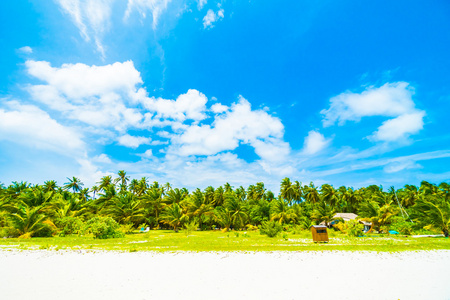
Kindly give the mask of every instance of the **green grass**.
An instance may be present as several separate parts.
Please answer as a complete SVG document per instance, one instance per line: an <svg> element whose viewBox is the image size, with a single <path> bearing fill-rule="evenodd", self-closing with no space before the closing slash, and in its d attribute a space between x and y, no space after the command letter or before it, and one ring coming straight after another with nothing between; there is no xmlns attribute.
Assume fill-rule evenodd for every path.
<svg viewBox="0 0 450 300"><path fill-rule="evenodd" d="M20 239L15 238L7 239L0 239L0 249L37 250L107 250L135 252L140 251L156 251L160 252L171 251L326 251L330 250L394 252L401 251L430 250L450 249L450 238L413 238L401 236L388 236L374 235L367 237L352 238L345 235L330 231L330 242L317 244L312 242L311 233L307 231L295 234L289 233L283 238L281 234L275 238L260 235L258 231L237 232L203 231L195 231L187 235L183 232L176 233L170 230L154 230L147 233L139 233L127 235L123 238L101 240L89 237L75 236L44 238Z"/></svg>

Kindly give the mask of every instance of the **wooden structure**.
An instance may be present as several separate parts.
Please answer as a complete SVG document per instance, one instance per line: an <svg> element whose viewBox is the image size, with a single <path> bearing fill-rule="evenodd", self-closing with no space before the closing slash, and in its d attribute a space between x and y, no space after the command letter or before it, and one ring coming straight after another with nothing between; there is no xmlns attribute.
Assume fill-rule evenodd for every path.
<svg viewBox="0 0 450 300"><path fill-rule="evenodd" d="M327 227L323 225L314 225L310 227L312 228L311 229L313 240L313 242L328 242L329 240L328 238Z"/></svg>

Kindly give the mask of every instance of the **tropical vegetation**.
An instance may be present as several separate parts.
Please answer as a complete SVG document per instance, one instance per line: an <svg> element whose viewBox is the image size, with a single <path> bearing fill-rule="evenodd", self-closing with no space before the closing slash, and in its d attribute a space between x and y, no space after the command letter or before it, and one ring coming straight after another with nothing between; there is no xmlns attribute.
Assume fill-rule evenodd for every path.
<svg viewBox="0 0 450 300"><path fill-rule="evenodd" d="M364 221L372 223L371 232L386 233L393 229L403 234L441 233L448 237L450 225L450 185L444 181L438 185L424 181L419 186L407 185L399 189L390 188L386 190L381 186L373 185L356 189L343 186L336 188L327 183L319 187L311 183L305 184L285 178L280 185L280 192L277 196L260 182L246 187L234 187L227 183L218 187L209 186L203 190L198 188L192 191L185 188L175 188L170 184L150 183L148 178L132 179L122 170L115 176L104 176L93 186L87 189L78 177L71 177L62 186L52 180L46 181L41 185L15 181L7 186L0 184L0 237L23 238L78 235L98 238L121 237L128 233L144 228L179 231L194 227L201 231L220 230L224 231L259 230L263 234L275 236L280 232L308 230L311 225L320 223L330 226L340 220L333 219L336 213L355 213ZM356 222L343 226L334 226L336 230L356 236L361 236L361 227Z"/></svg>

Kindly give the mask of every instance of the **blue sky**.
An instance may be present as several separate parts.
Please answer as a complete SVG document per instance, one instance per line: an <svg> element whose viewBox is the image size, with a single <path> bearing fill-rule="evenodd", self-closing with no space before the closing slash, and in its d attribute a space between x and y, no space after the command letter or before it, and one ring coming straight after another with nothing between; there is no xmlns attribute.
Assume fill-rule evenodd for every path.
<svg viewBox="0 0 450 300"><path fill-rule="evenodd" d="M371 184L400 187L426 180L437 183L450 180L450 140L448 112L450 108L450 4L446 1L433 1L424 6L423 1L297 1L127 0L56 0L52 1L3 1L0 6L0 181L7 184L14 180L42 183L51 178L63 185L67 177L78 176L90 187L103 176L123 169L133 178L148 177L149 181L170 182L175 186L195 187L218 186L228 181L234 186L246 186L261 181L276 192L282 178L286 177L306 183L341 185L359 187Z"/></svg>

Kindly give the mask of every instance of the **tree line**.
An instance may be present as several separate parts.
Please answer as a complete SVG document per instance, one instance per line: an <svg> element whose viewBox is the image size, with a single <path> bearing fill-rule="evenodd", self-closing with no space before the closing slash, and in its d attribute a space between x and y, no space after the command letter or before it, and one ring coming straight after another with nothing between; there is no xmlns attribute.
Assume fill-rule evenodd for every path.
<svg viewBox="0 0 450 300"><path fill-rule="evenodd" d="M255 229L267 226L268 222L275 223L286 230L290 228L308 229L312 225L322 223L328 226L333 222L336 213L355 213L363 220L372 223L372 232L388 232L391 228L405 234L425 232L432 230L439 231L448 237L450 222L450 184L443 182L437 185L423 180L419 186L407 185L397 190L392 187L384 191L383 186L372 185L357 189L343 186L336 188L329 184L316 186L312 183L305 184L285 178L281 182L278 196L264 187L264 183L259 182L246 188L241 186L236 188L227 183L216 188L209 186L203 190L198 188L191 191L185 188L177 188L168 183L162 185L156 181L152 183L145 177L130 180L125 171L121 170L116 176L105 176L89 189L76 177L69 178L61 187L53 180L45 181L43 185L35 185L25 182L12 182L8 187L0 183L0 234L4 237L33 237L72 234L80 232L84 225L93 223L92 220L108 220L130 231L143 227L154 229L172 229L177 231L188 226L204 230L220 229L227 230Z"/></svg>

